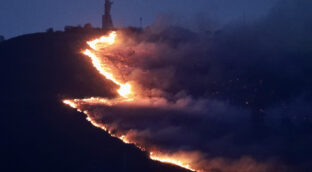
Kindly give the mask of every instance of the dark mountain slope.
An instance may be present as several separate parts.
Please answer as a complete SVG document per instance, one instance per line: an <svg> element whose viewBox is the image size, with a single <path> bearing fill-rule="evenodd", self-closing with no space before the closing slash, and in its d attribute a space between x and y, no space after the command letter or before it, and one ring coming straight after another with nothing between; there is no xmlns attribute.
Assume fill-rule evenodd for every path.
<svg viewBox="0 0 312 172"><path fill-rule="evenodd" d="M186 171L179 168L149 160L144 152L140 151L132 145L126 145L117 139L111 137L103 131L94 127L85 120L85 116L65 106L61 102L62 98L94 96L114 96L112 90L116 87L111 83L106 81L97 73L88 60L80 52L85 45L85 41L100 34L98 33L68 33L59 32L55 33L41 33L22 36L0 43L1 71L3 75L1 87L3 92L1 102L4 107L1 114L0 128L3 133L1 140L2 171L105 171L109 172L120 171Z"/></svg>

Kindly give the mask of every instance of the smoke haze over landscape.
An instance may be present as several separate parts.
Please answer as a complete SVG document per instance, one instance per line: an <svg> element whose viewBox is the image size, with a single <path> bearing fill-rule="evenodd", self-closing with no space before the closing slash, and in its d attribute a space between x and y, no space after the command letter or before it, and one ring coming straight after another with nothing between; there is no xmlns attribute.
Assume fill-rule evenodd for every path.
<svg viewBox="0 0 312 172"><path fill-rule="evenodd" d="M110 105L99 103L91 104L87 102L76 100L80 110L87 111L88 116L98 123L103 123L109 131L117 135L121 135L150 151L157 151L172 157L181 158L190 164L193 169L204 171L216 170L227 171L298 171L310 169L311 158L307 152L312 152L309 146L312 142L311 133L311 79L307 76L311 74L311 51L308 47L311 43L311 13L308 9L312 4L307 1L281 1L272 10L269 15L251 23L231 23L219 31L194 32L179 26L168 25L163 19L139 33L126 30L121 33L122 45L108 50L112 56L117 58L114 62L119 66L124 80L136 86L140 96L136 102L123 102Z"/></svg>
<svg viewBox="0 0 312 172"><path fill-rule="evenodd" d="M67 131L69 125L64 125L64 129L58 129L58 122L64 119L59 117L53 129L44 130L52 125L53 117L48 117L48 122L41 125L24 115L18 118L16 107L28 101L41 118L41 109L50 109L60 114L65 108L56 111L60 105L50 106L51 102L60 101L64 98L76 98L74 107L85 113L89 121L104 125L109 134L124 138L144 151L172 158L180 159L190 165L192 169L206 172L292 172L312 170L312 80L311 76L312 72L312 2L308 0L253 1L241 0L236 3L224 0L208 2L214 7L222 8L224 4L232 3L225 9L204 13L203 17L179 19L179 14L183 13L186 6L176 8L177 15L166 14L174 5L173 1L159 2L169 4L162 15L148 13L147 19L150 24L142 28L117 28L117 44L95 52L110 65L113 72L118 74L118 79L133 86L135 90L132 101L116 101L118 86L102 77L85 57L77 54L86 47L85 40L90 40L89 35L80 34L78 39L73 33L48 33L40 35L28 35L11 39L0 44L1 55L11 75L4 78L8 86L5 96L10 105L10 122L4 121L2 126L16 125L19 131L24 131L18 128L21 121L26 121L25 128L29 128L28 123L41 126L26 133L39 133L31 143L25 145L47 145L52 141L48 140L42 144L39 138L55 131L62 132ZM88 134L84 134L83 139L88 141L86 148L80 156L92 157L92 162L82 158L73 163L86 162L85 170L96 169L96 171L116 169L121 163L106 167L109 158L102 160L102 151L108 151L109 147L102 145L101 135L88 139ZM3 142L16 154L26 149L19 144L17 149L9 144L18 143L16 134L6 134L6 138L13 138L13 141ZM73 149L79 156L80 140L69 141L65 152ZM138 168L129 165L129 171L147 170L150 162L144 160L142 164L136 161ZM133 18L123 24L128 25L133 24L140 15L133 11ZM152 165L155 172L163 169L170 171L180 170ZM124 14L116 11L117 25L123 21ZM141 157L135 148L123 148L137 157ZM196 16L196 12L205 10L198 5L194 11L187 12ZM42 22L37 26L24 30L27 32L46 25ZM125 8L127 1L116 2L121 8ZM128 157L119 153L114 158L121 162L120 157ZM67 121L75 120L75 115L65 117ZM90 155L86 153L90 146L95 153ZM26 72L32 68L35 72L27 74L21 70L25 68ZM101 98L105 96L105 101L90 102ZM66 41L55 41L66 35ZM41 57L49 49L48 58ZM34 40L37 47L27 43ZM121 146L115 142L110 145L117 145L115 151ZM64 54L64 58L54 58L60 54ZM63 150L63 145L52 149ZM195 1L185 1L185 4L191 4ZM75 39L80 40L79 44L73 43ZM85 124L76 124L85 129ZM126 170L121 166L116 171ZM91 38L96 38L99 34L94 34ZM55 152L56 159L61 156ZM17 39L24 41L16 44ZM198 1L199 5L207 1ZM22 54L31 54L25 58ZM144 4L152 5L155 1ZM35 57L39 58L34 61L30 60ZM47 43L41 48L42 42ZM71 21L78 23L79 19ZM64 141L69 136L63 136ZM26 152L31 157L32 152ZM54 97L50 101L47 97ZM139 0L133 2L140 4ZM89 20L87 15L84 20Z"/></svg>

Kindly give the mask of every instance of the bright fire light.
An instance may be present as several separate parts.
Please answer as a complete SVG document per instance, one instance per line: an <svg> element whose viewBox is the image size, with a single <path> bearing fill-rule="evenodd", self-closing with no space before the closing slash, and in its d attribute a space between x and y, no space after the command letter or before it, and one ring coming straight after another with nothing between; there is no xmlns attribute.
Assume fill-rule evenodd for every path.
<svg viewBox="0 0 312 172"><path fill-rule="evenodd" d="M121 89L117 90L118 94L124 98L128 98L131 93L131 85L128 83L122 83L121 81L117 80L113 73L112 72L111 66L101 61L101 58L96 55L97 54L91 51L93 50L87 49L82 53L84 54L90 58L93 64L93 65L106 79L110 80L121 87L119 88ZM90 47L94 50L97 51L99 50L107 47L114 44L116 40L117 35L118 34L114 31L107 36L102 36L101 38L91 41L87 42Z"/></svg>
<svg viewBox="0 0 312 172"><path fill-rule="evenodd" d="M88 41L87 44L94 50L100 50L98 49L104 48L110 45L113 45L115 42L117 34L115 31L112 32L108 35L110 36L103 36L98 39L96 39L92 41Z"/></svg>
<svg viewBox="0 0 312 172"><path fill-rule="evenodd" d="M75 109L77 108L77 105L73 102L70 100L63 100L63 103L70 106L71 107Z"/></svg>
<svg viewBox="0 0 312 172"><path fill-rule="evenodd" d="M176 158L171 157L167 155L162 155L154 153L155 152L150 152L150 158L153 160L159 161L165 163L177 165L181 167L185 168L192 171L195 171L195 169L191 168L191 166L189 164L182 160L180 160Z"/></svg>
<svg viewBox="0 0 312 172"><path fill-rule="evenodd" d="M119 88L118 92L122 97L127 98L128 98L128 97L131 93L131 86L128 82L127 84L121 85L120 90Z"/></svg>
<svg viewBox="0 0 312 172"><path fill-rule="evenodd" d="M75 109L80 112L82 112L80 105L84 103L95 104L104 104L110 106L120 103L125 102L132 102L135 97L130 97L133 96L132 88L131 84L123 81L119 80L120 76L113 72L111 64L106 62L105 60L102 60L101 56L97 55L97 51L104 50L115 43L118 34L114 31L107 36L103 36L97 39L87 42L90 47L90 49L83 50L83 54L87 56L91 59L93 65L101 75L102 75L107 79L111 81L119 86L117 92L120 96L120 98L110 100L102 98L96 98L90 97L92 98L83 99L63 100L63 103ZM160 162L173 164L190 170L195 171L186 160L180 158L175 156L163 155L157 152L150 152L150 158L153 160L160 161ZM136 145L138 148L144 151L148 150L148 147L143 147L136 143L135 140L130 139L125 135L120 136L115 134L109 129L109 125L108 127L92 118L88 111L83 111L83 113L87 115L87 120L94 126L108 132L111 136L116 137L123 141L124 143Z"/></svg>

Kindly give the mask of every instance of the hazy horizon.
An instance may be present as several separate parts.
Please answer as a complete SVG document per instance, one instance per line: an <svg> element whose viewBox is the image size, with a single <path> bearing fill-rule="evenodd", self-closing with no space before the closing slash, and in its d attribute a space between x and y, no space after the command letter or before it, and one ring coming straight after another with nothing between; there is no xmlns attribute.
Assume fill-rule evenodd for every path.
<svg viewBox="0 0 312 172"><path fill-rule="evenodd" d="M143 26L152 24L158 16L164 14L172 16L179 22L186 22L186 20L193 20L197 17L202 17L211 19L221 24L226 23L230 21L237 20L244 17L248 20L265 15L275 3L278 0L262 0L264 1L254 0L250 1L244 0L239 0L235 2L228 0L199 0L195 2L191 0L183 0L178 2L173 0L169 1L161 0L157 1L147 0L149 1L137 0L120 0L114 2L112 13L113 20L116 27L131 26L140 26L139 18L143 17ZM75 26L90 23L96 27L100 27L101 23L101 16L104 11L104 0L96 0L92 2L85 0L80 0L76 1L72 0L65 1L57 0L32 0L28 1L8 0L3 0L0 7L0 35L10 38L27 33L42 32L51 27L55 30L62 30L67 25Z"/></svg>

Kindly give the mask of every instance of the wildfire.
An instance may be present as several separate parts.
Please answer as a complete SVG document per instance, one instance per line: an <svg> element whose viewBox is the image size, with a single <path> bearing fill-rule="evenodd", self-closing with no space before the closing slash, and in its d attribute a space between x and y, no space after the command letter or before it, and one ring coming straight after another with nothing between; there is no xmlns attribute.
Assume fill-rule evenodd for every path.
<svg viewBox="0 0 312 172"><path fill-rule="evenodd" d="M101 98L96 98L90 97L92 98L82 99L64 100L63 103L75 109L79 112L83 112L87 117L86 120L90 122L94 127L99 128L107 132L113 137L115 137L119 139L126 144L133 144L143 151L146 151L147 149L129 139L127 135L117 135L113 133L112 132L109 128L103 124L98 122L94 119L92 117L87 110L83 111L80 108L81 105L86 104L104 104L109 106L120 103L125 102L129 102L126 100L124 101L120 99L110 100L105 99ZM192 171L196 171L191 166L188 160L182 156L163 154L163 153L151 151L149 154L150 159L161 162L176 165Z"/></svg>
<svg viewBox="0 0 312 172"><path fill-rule="evenodd" d="M118 94L125 98L129 98L129 96L131 93L131 85L128 83L121 85L119 90L116 92L120 93Z"/></svg>
<svg viewBox="0 0 312 172"><path fill-rule="evenodd" d="M117 33L114 31L110 33L109 36L103 36L98 39L96 39L92 41L87 42L87 43L92 49L96 50L107 47L107 46L112 45L114 44L116 39Z"/></svg>
<svg viewBox="0 0 312 172"><path fill-rule="evenodd" d="M71 107L75 109L77 108L77 106L73 101L69 100L63 100L63 103L70 106Z"/></svg>
<svg viewBox="0 0 312 172"><path fill-rule="evenodd" d="M117 34L114 30L107 36L103 36L97 39L87 42L90 48L83 51L83 54L89 57L93 65L101 75L103 75L106 79L110 80L119 86L119 90L116 90L120 97L115 99L96 98L92 97L91 98L81 99L63 100L63 103L75 109L80 112L83 112L87 117L86 119L94 126L103 130L107 132L112 136L118 138L127 144L134 144L140 149L144 151L148 150L148 147L143 147L138 143L133 140L128 138L127 135L117 135L112 132L108 127L92 118L88 111L82 111L81 104L103 104L108 106L112 106L117 104L131 102L136 103L141 101L139 99L137 102L133 96L132 88L131 84L120 80L118 74L114 72L110 63L108 63L104 60L102 60L102 56L98 56L97 53L98 51L103 50L110 47L116 42ZM150 152L150 159L158 161L173 164L190 170L195 171L186 160L175 156L166 155L156 152Z"/></svg>
<svg viewBox="0 0 312 172"><path fill-rule="evenodd" d="M110 80L116 84L120 86L120 89L116 91L120 94L119 95L125 98L129 98L129 96L131 93L131 85L128 83L122 83L121 81L117 80L114 74L110 65L105 63L101 61L101 58L96 55L97 54L91 51L93 50L87 49L83 52L83 53L91 59L93 65L99 72L101 74L107 79ZM98 50L106 48L110 45L112 45L115 43L117 35L115 31L113 31L107 36L102 36L101 38L91 41L87 42L90 47L95 51L100 51Z"/></svg>
<svg viewBox="0 0 312 172"><path fill-rule="evenodd" d="M189 164L184 160L174 157L174 158L170 156L166 155L162 155L159 153L150 152L150 158L153 160L159 161L165 163L174 164L192 171L195 171L195 169L191 168L190 164Z"/></svg>

